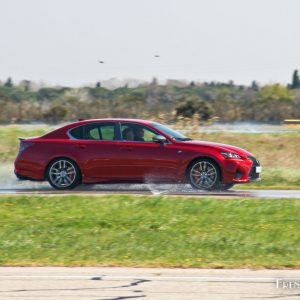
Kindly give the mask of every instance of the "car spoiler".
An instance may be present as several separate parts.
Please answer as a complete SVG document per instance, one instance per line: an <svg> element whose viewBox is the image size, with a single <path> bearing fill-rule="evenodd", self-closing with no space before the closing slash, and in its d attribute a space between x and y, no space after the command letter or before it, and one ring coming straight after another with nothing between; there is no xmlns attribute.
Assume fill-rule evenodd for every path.
<svg viewBox="0 0 300 300"><path fill-rule="evenodd" d="M37 136L33 136L35 137L25 137L27 138L23 137L22 137L17 138L21 141L23 141L29 139L40 138Z"/></svg>

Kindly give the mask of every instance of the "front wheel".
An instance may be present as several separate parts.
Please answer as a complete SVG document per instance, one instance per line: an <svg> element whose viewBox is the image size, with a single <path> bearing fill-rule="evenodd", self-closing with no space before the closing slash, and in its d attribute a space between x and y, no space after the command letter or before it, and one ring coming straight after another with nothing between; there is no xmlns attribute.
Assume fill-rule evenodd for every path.
<svg viewBox="0 0 300 300"><path fill-rule="evenodd" d="M205 190L213 190L217 189L220 185L220 178L221 178L219 166L213 161L208 159L198 159L191 164L188 169L187 176L188 174L188 179L192 187L196 189Z"/></svg>
<svg viewBox="0 0 300 300"><path fill-rule="evenodd" d="M76 164L72 161L68 159L64 158L60 158L62 159L57 159L51 162L48 167L46 172L46 176L48 181L53 188L63 190L66 189L72 189L76 187L80 182L80 171Z"/></svg>

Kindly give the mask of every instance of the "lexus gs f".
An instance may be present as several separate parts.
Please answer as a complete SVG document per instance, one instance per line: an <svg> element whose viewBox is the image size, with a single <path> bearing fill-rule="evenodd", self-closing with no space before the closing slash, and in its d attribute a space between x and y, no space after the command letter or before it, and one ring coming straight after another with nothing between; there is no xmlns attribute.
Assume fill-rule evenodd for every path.
<svg viewBox="0 0 300 300"><path fill-rule="evenodd" d="M193 188L201 190L225 190L231 188L234 184L251 182L260 180L261 167L259 161L249 152L240 148L229 145L190 139L184 135L164 125L151 121L128 119L95 119L75 122L55 130L40 137L26 138L20 138L19 152L15 162L15 174L19 179L36 180L47 180L54 189L72 189L82 183L143 182L158 182L189 183Z"/></svg>

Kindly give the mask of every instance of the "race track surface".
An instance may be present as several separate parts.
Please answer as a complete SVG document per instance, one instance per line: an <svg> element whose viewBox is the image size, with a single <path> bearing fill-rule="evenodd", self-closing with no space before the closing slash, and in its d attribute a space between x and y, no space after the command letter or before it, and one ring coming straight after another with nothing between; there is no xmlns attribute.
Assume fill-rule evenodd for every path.
<svg viewBox="0 0 300 300"><path fill-rule="evenodd" d="M161 300L226 300L249 299L272 299L291 300L300 298L300 287L295 284L300 282L300 270L265 270L253 271L245 269L239 270L192 269L110 268L86 267L67 268L59 267L1 267L0 272L0 300L43 300L47 299L56 300L72 299L89 300L115 300L138 299Z"/></svg>
<svg viewBox="0 0 300 300"><path fill-rule="evenodd" d="M300 190L246 190L232 189L228 191L197 191L193 189L188 185L184 184L114 184L82 185L74 190L66 191L59 191L52 188L46 183L36 183L28 182L25 184L17 184L14 188L13 186L5 187L0 187L0 194L43 194L47 195L54 194L86 194L90 195L107 194L126 194L149 195L178 195L197 196L201 197L208 196L212 196L228 198L237 198L235 197L244 198L287 198L300 199Z"/></svg>
<svg viewBox="0 0 300 300"><path fill-rule="evenodd" d="M16 179L13 170L13 165L9 164L8 165L0 166L0 194L81 194L87 194L91 195L104 194L117 194L160 195L177 195L200 196L214 196L222 198L248 197L251 198L287 198L300 199L300 190L248 190L238 189L239 185L235 185L234 188L228 191L216 191L212 192L204 191L196 191L188 184L161 184L153 183L135 184L131 183L115 184L109 184L81 185L75 189L70 191L58 191L54 189L46 182L22 181Z"/></svg>

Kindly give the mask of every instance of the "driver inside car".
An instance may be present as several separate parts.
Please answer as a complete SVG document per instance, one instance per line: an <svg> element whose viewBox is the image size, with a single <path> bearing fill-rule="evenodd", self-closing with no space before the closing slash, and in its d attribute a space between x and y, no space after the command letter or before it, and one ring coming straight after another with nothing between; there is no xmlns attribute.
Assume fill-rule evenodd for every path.
<svg viewBox="0 0 300 300"><path fill-rule="evenodd" d="M122 135L124 140L130 141L134 141L134 136L135 138L134 134L133 129L129 128L127 128L123 130Z"/></svg>
<svg viewBox="0 0 300 300"><path fill-rule="evenodd" d="M134 135L135 133L134 140L137 141L145 141L144 138L144 129L141 127L136 127L135 130Z"/></svg>

